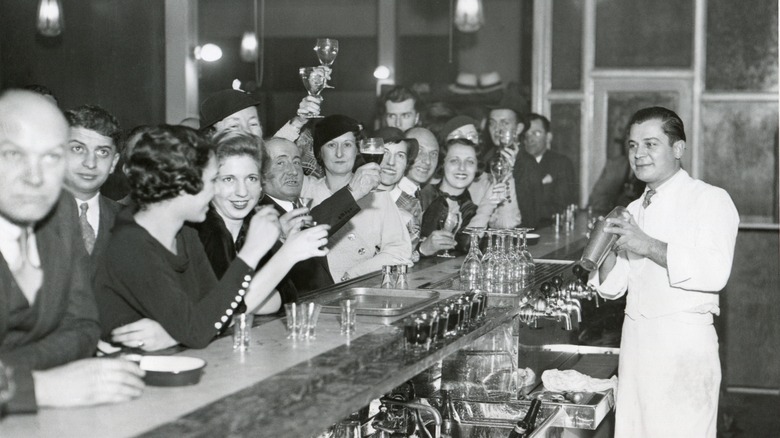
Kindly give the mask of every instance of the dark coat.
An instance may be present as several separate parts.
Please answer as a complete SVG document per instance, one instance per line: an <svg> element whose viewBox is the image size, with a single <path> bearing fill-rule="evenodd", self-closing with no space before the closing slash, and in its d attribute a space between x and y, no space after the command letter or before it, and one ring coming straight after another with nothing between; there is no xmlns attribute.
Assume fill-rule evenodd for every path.
<svg viewBox="0 0 780 438"><path fill-rule="evenodd" d="M327 257L314 257L299 262L294 265L279 286L279 291L285 303L297 300L299 294L335 284L330 272ZM360 208L346 187L341 189L311 210L311 215L316 224L327 224L331 226L329 233L333 234L347 223L353 216L359 212ZM284 209L265 194L258 205L272 205L281 214L287 213ZM266 261L280 249L281 243L277 242L261 263Z"/></svg>
<svg viewBox="0 0 780 438"><path fill-rule="evenodd" d="M577 197L577 185L575 177L573 164L569 158L552 150L547 150L538 164L534 157L524 151L519 151L513 172L518 203L522 217L522 226L537 227L548 225L552 222L552 216L557 213L562 213L569 204L576 203ZM544 182L546 178L550 182Z"/></svg>
<svg viewBox="0 0 780 438"><path fill-rule="evenodd" d="M43 273L43 282L32 307L34 321L31 331L21 332L9 326L10 316L10 303L15 294L21 293L5 260L0 261L0 361L14 368L14 378L17 388L16 395L7 406L8 412L30 412L36 409L33 383L31 371L47 369L90 356L94 353L99 333L98 316L89 274L88 255L84 247L78 223L71 219L77 214L76 202L70 194L63 193L58 203L50 214L34 227Z"/></svg>

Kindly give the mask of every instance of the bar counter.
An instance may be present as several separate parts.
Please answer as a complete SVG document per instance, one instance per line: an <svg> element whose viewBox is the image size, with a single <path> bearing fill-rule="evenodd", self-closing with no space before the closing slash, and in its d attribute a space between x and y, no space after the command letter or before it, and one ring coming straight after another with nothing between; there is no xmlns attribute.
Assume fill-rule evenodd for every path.
<svg viewBox="0 0 780 438"><path fill-rule="evenodd" d="M484 322L469 332L425 353L413 354L404 350L402 316L381 322L379 318L358 316L354 336L340 335L337 315L321 313L317 329L317 339L312 341L296 341L288 339L283 318L263 317L252 330L252 343L248 352L234 352L230 336L219 338L203 350L186 350L175 354L201 358L208 362L200 384L183 387L147 387L140 398L126 403L74 409L44 409L33 415L18 415L7 417L0 422L0 437L30 437L231 436L304 437L314 435L423 371L516 315L518 298L511 296L494 299L493 295ZM572 231L556 233L551 229L541 229L539 243L528 248L535 258L572 259L584 245L585 218L580 217ZM409 288L425 286L457 273L463 258L441 259L433 257L422 261L409 270ZM372 274L335 287L379 286L379 274ZM440 290L440 300L456 293Z"/></svg>

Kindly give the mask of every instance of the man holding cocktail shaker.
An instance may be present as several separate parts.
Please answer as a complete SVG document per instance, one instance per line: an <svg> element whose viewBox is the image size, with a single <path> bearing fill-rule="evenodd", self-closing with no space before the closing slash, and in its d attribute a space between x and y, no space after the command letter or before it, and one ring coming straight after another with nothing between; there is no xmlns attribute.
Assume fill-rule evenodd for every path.
<svg viewBox="0 0 780 438"><path fill-rule="evenodd" d="M617 298L628 292L620 353L619 382L616 406L616 437L659 437L678 436L715 437L719 388L721 376L717 337L713 324L713 315L719 315L718 293L726 284L730 274L739 220L737 210L726 191L692 178L682 167L681 160L686 146L683 122L673 111L660 107L644 108L634 114L629 124L628 159L638 179L647 183L644 195L627 206L630 217L607 218L604 231L619 236L612 250L591 280L605 298Z"/></svg>

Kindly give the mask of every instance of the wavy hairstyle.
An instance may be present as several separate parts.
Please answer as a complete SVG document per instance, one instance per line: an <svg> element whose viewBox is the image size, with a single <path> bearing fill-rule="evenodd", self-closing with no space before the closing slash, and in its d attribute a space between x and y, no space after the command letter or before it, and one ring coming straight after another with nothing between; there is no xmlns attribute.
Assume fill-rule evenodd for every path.
<svg viewBox="0 0 780 438"><path fill-rule="evenodd" d="M177 197L183 192L194 195L200 192L203 187L202 177L203 171L213 153L213 145L193 129L181 126L163 125L151 129L142 135L136 144L128 160L127 167L127 175L131 188L130 193L133 200L141 210L149 205Z"/></svg>
<svg viewBox="0 0 780 438"><path fill-rule="evenodd" d="M225 131L214 136L212 140L216 146L215 152L218 164L222 164L225 159L236 156L247 156L253 159L257 165L258 169L262 169L262 159L261 151L263 149L263 140L257 136L241 132L229 131Z"/></svg>

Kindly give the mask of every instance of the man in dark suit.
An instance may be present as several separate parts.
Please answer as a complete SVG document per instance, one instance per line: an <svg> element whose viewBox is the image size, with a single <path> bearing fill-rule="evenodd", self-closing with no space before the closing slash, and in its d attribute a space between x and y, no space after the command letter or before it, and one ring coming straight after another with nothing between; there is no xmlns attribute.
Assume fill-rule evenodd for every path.
<svg viewBox="0 0 780 438"><path fill-rule="evenodd" d="M308 221L312 220L319 224L327 224L331 226L330 233L334 233L350 220L360 209L356 201L365 196L379 184L379 174L376 165L358 168L349 184L309 212L300 202L300 197L303 186L304 178L299 149L293 142L280 138L273 138L266 142L263 151L261 176L264 194L259 203L261 205L272 205L280 214L283 234L286 235L300 228ZM279 289L283 302L296 301L297 294L335 284L330 274L326 257L316 257L298 263L293 267L280 285ZM266 257L270 257L282 245L278 242Z"/></svg>
<svg viewBox="0 0 780 438"><path fill-rule="evenodd" d="M61 190L66 167L65 158L68 126L59 109L47 99L32 92L12 90L0 95L0 255L0 361L12 368L17 391L6 407L8 412L33 412L39 406L63 407L122 401L141 395L143 372L134 363L116 359L82 359L93 355L99 334L97 312L88 272L87 256L74 215L76 206L72 197Z"/></svg>
<svg viewBox="0 0 780 438"><path fill-rule="evenodd" d="M557 213L563 213L567 206L576 202L577 185L574 176L574 166L569 158L550 149L552 138L549 119L541 115L532 113L527 116L523 136L525 150L519 152L513 172L516 183L516 192L524 226L537 227L552 224L552 216Z"/></svg>
<svg viewBox="0 0 780 438"><path fill-rule="evenodd" d="M70 126L70 132L65 156L66 162L65 187L76 198L77 210L76 216L86 250L89 254L93 271L108 242L115 218L121 206L116 202L100 194L100 189L114 170L120 157L117 149L120 139L120 127L115 117L99 106L93 105L84 105L65 112L65 116Z"/></svg>

